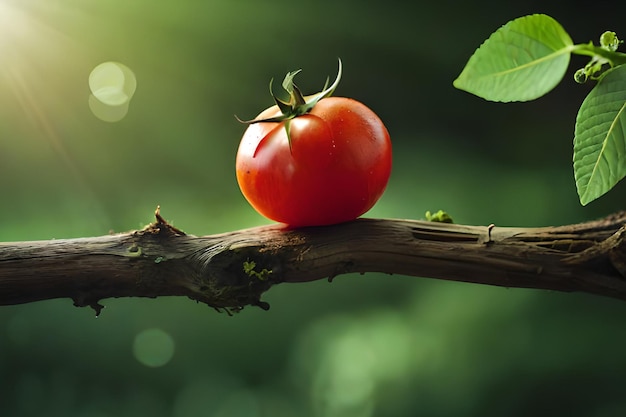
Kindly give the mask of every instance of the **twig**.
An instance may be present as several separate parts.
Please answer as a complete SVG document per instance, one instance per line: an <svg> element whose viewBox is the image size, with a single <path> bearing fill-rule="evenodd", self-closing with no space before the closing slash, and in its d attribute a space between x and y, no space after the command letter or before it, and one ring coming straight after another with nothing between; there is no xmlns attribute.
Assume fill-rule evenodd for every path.
<svg viewBox="0 0 626 417"><path fill-rule="evenodd" d="M102 307L100 300L113 297L185 296L229 313L251 304L266 309L270 306L261 300L261 295L275 284L314 281L348 273L379 272L500 286L583 292L626 300L626 211L596 221L559 227L525 228L506 228L494 226L475 226L393 219L363 219L332 226L297 229L276 225L201 237L186 234L163 219L157 209L156 222L139 231L91 238L5 243L0 243L0 305L20 304L48 299L68 297L78 306L91 306L98 313Z"/></svg>

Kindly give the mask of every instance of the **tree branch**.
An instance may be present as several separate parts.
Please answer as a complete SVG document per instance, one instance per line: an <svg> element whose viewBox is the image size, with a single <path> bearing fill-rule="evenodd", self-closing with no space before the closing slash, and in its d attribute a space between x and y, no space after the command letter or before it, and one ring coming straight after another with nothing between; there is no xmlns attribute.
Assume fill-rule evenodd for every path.
<svg viewBox="0 0 626 417"><path fill-rule="evenodd" d="M91 306L99 313L101 299L113 297L132 297L185 296L229 313L250 305L269 308L259 297L278 283L311 281L353 272L380 272L501 286L582 292L626 300L626 212L621 212L600 220L567 226L534 228L515 228L472 226L394 219L362 219L338 225L290 230L280 225L261 227L202 237L188 235L168 224L156 210L156 222L139 231L91 238L5 243L0 243L0 306L57 298L72 298L76 306Z"/></svg>

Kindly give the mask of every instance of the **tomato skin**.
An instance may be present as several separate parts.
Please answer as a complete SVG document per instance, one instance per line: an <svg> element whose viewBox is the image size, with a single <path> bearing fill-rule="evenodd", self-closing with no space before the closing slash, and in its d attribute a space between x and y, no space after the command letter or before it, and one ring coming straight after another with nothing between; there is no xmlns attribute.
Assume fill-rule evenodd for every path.
<svg viewBox="0 0 626 417"><path fill-rule="evenodd" d="M236 174L241 191L250 204L261 214L273 220L297 227L335 224L355 219L370 209L383 194L391 172L392 159L389 133L378 116L363 104L355 100L341 97L328 97L319 101L310 112L290 120L291 149L283 122L263 122L251 124L243 135L236 158ZM280 115L279 107L273 106L262 112L256 119L265 119Z"/></svg>

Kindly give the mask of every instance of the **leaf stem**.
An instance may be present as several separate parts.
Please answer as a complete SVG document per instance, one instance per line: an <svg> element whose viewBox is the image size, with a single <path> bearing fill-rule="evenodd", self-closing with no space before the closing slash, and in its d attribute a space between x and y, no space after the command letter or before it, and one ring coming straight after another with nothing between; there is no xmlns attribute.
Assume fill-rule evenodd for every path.
<svg viewBox="0 0 626 417"><path fill-rule="evenodd" d="M587 44L578 44L573 46L571 51L573 55L574 54L593 57L600 57L610 62L613 66L617 66L626 64L626 53L610 51L602 47L595 45L591 42Z"/></svg>

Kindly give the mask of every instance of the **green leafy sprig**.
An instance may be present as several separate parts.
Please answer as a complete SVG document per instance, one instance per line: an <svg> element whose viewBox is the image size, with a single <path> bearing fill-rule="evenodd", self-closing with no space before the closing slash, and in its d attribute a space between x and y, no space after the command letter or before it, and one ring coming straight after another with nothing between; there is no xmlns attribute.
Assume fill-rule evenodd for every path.
<svg viewBox="0 0 626 417"><path fill-rule="evenodd" d="M459 76L454 82L455 87L491 101L507 102L532 100L547 94L562 80L567 70L572 54L591 57L589 63L574 74L574 78L579 84L590 79L598 82L583 102L576 118L573 161L575 179L580 202L585 205L606 193L626 176L626 54L616 51L623 41L618 38L615 32L605 31L600 38L600 45L596 46L591 42L584 44L574 44L570 36L556 20L544 14L535 14L510 21L495 32L475 51Z"/></svg>

